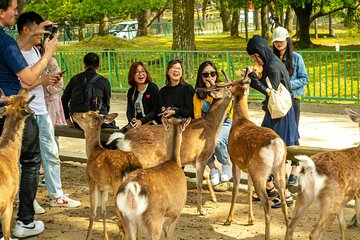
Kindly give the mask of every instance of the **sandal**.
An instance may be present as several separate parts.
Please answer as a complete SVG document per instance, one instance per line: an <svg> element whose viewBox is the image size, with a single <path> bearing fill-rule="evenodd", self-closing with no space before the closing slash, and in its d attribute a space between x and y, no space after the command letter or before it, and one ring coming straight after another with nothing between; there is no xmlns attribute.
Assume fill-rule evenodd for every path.
<svg viewBox="0 0 360 240"><path fill-rule="evenodd" d="M278 195L278 197L272 200L273 204L272 206L271 204L271 208L281 208L281 201ZM285 200L288 207L291 207L294 203L294 202L293 198L291 194L289 194L289 195L285 197Z"/></svg>
<svg viewBox="0 0 360 240"><path fill-rule="evenodd" d="M266 190L268 197L272 198L277 196L277 193L274 187L270 188L272 189L266 189Z"/></svg>
<svg viewBox="0 0 360 240"><path fill-rule="evenodd" d="M255 191L252 196L252 200L253 202L260 201L260 199Z"/></svg>

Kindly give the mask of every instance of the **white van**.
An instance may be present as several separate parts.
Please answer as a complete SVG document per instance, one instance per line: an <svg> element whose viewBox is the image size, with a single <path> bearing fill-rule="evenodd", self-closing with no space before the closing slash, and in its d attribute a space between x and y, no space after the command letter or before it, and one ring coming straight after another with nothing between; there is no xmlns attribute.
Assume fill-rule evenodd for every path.
<svg viewBox="0 0 360 240"><path fill-rule="evenodd" d="M122 22L114 25L114 27L109 30L109 32L110 34L120 38L127 39L134 39L132 38L136 37L138 28L138 22L136 21L128 21L126 22Z"/></svg>

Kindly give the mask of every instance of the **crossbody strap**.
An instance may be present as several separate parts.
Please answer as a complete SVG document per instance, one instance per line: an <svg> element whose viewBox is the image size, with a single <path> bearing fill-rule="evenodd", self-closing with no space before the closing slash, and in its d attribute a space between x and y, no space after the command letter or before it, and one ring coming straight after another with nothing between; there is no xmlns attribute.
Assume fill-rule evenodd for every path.
<svg viewBox="0 0 360 240"><path fill-rule="evenodd" d="M272 85L268 77L267 76L265 80L268 86L268 88L273 89Z"/></svg>

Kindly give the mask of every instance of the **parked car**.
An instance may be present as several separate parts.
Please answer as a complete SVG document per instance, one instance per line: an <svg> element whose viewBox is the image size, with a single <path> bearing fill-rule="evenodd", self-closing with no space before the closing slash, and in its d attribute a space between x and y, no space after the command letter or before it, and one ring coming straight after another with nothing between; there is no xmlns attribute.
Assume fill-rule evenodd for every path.
<svg viewBox="0 0 360 240"><path fill-rule="evenodd" d="M114 27L109 30L109 32L110 34L120 38L127 39L131 39L135 37L136 37L138 28L138 22L136 21L125 21L127 22L122 22L114 25Z"/></svg>

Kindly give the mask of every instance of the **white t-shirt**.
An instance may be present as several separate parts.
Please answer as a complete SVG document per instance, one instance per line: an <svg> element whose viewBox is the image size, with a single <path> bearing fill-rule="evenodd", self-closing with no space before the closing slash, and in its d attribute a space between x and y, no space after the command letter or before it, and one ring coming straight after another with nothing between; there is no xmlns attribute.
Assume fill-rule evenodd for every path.
<svg viewBox="0 0 360 240"><path fill-rule="evenodd" d="M33 95L35 95L35 97L31 102L29 106L35 113L35 115L42 115L47 113L46 105L45 102L43 86L41 84L29 91L29 98ZM33 47L30 51L21 51L29 66L30 67L34 66L41 58L41 56L39 52Z"/></svg>

